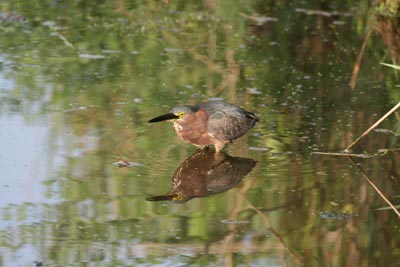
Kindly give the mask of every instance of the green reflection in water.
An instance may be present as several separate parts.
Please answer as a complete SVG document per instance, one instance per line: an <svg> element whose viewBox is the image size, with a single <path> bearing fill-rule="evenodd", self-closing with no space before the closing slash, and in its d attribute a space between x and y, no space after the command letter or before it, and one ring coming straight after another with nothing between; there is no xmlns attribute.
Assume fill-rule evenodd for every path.
<svg viewBox="0 0 400 267"><path fill-rule="evenodd" d="M23 169L26 164L37 166L23 181L29 181L21 191L28 196L19 202L8 200L2 208L1 261L4 266L31 266L35 260L48 266L142 266L190 264L200 266L318 266L323 265L360 266L388 266L396 261L399 255L398 221L390 211L375 211L384 204L346 159L312 155L312 151L340 151L398 100L397 77L392 71L380 69L377 63L393 49L383 36L370 39L364 55L355 91L348 87L356 56L363 40L369 8L367 0L356 3L299 2L281 3L274 1L205 1L201 3L184 1L133 3L126 1L109 2L43 1L7 1L0 4L4 16L0 21L1 75L0 118L23 117L23 126L15 126L15 131L40 125L49 130L41 145L45 155L32 162L20 162L17 156L13 157L15 165L4 168L4 175L15 175L15 183L9 178L3 188L16 190L20 173L14 174L8 169ZM198 103L209 98L220 98L257 112L260 122L253 131L225 149L233 157L250 158L258 162L250 174L231 190L204 198L196 198L181 205L165 202L156 203L145 201L146 197L168 189L177 166L194 153L194 148L179 141L168 124L148 127L147 120L173 106ZM398 195L398 152L379 157L357 161L388 196ZM393 135L376 132L367 137L355 150L372 152L378 149L398 146L398 139ZM112 164L121 158L138 164L129 168L117 168ZM391 117L381 128L393 130L399 123ZM339 214L343 212L351 214L348 218L327 218L320 214ZM390 34L383 19L378 26ZM2 138L5 145L13 136L9 134ZM19 147L17 155L29 152Z"/></svg>

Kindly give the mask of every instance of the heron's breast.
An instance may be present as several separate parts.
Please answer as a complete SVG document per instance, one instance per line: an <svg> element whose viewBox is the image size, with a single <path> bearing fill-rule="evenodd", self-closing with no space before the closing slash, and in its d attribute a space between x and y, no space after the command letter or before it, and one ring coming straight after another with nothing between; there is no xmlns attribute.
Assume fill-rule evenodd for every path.
<svg viewBox="0 0 400 267"><path fill-rule="evenodd" d="M200 110L194 113L188 115L183 119L174 121L174 128L177 134L183 141L200 146L205 146L209 145L214 144L213 137L208 134L207 127L208 116L204 109L200 109Z"/></svg>

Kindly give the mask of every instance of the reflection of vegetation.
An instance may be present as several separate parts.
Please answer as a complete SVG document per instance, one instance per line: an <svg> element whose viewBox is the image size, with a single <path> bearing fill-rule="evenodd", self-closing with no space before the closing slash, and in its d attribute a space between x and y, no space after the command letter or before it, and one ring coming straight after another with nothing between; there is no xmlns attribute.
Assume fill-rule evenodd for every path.
<svg viewBox="0 0 400 267"><path fill-rule="evenodd" d="M46 114L52 127L51 154L62 155L65 162L48 181L49 194L60 199L58 204L9 206L6 221L14 222L18 226L2 228L2 247L18 250L26 243L35 246L46 263L57 265L76 265L97 262L110 266L195 260L203 264L224 262L250 265L256 261L268 260L277 243L279 258L294 264L314 265L327 264L386 266L399 257L399 237L395 232L398 222L384 212L376 214L370 210L382 205L346 163L340 159L329 161L319 156L308 157L314 149L331 151L343 148L393 102L398 102L398 87L380 88L384 81L395 85L395 75L374 67L398 41L389 44L376 37L370 40L365 50L356 91L349 90L348 83L356 52L363 40L370 1L324 1L279 3L275 1L164 1L148 1L140 4L129 1L27 1L4 1L0 7L26 18L1 24L1 75L12 82L12 88L1 95L1 115L20 112L30 121ZM248 136L251 146L273 148L270 154L231 147L232 152L253 155L260 163L240 187L205 200L194 200L181 206L159 205L143 201L155 184L161 188L168 187L170 172L190 153L184 144L174 144L174 132L164 130L167 125L149 131L143 124L163 106L199 102L209 97L221 97L245 107L254 107L262 121L257 129L259 136ZM388 177L399 177L396 154L389 158L369 159L359 163L372 167L367 171L375 177L382 177L378 182L389 195L399 189ZM377 147L393 147L398 141L391 136L374 134L364 140L360 151L375 151ZM354 210L355 216L348 220L325 223L318 215L320 210L337 212ZM145 165L117 171L110 164L121 154ZM310 13L298 12L295 8L346 12ZM261 24L248 16L278 18ZM243 215L250 223L224 224L220 221L240 222ZM175 258L187 247L192 254ZM353 16L342 15L349 10L358 10ZM283 205L285 209L264 209ZM398 24L383 27L383 32ZM139 257L141 249L145 250L145 256ZM384 127L394 124L393 118Z"/></svg>

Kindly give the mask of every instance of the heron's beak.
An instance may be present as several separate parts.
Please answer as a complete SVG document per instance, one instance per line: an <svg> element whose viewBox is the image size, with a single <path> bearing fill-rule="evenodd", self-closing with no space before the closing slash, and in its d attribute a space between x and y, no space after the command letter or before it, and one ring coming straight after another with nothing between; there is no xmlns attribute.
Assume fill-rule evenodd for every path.
<svg viewBox="0 0 400 267"><path fill-rule="evenodd" d="M167 194L156 196L154 196L146 198L147 201L160 201L173 200L177 195L178 194L170 193L165 193Z"/></svg>
<svg viewBox="0 0 400 267"><path fill-rule="evenodd" d="M163 121L168 120L177 119L180 117L172 113L167 113L169 114L165 114L154 118L148 121L150 123Z"/></svg>

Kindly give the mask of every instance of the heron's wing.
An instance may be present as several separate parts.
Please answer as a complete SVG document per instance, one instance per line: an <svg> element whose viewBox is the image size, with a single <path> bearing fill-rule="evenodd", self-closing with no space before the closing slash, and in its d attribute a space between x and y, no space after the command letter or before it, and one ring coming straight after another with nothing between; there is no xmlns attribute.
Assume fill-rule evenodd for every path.
<svg viewBox="0 0 400 267"><path fill-rule="evenodd" d="M256 121L255 118L256 118L254 114L246 111L239 108L234 108L227 111L219 110L214 111L208 118L207 129L209 134L218 139L222 141L229 142L243 135L250 129L253 127Z"/></svg>

